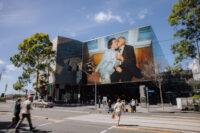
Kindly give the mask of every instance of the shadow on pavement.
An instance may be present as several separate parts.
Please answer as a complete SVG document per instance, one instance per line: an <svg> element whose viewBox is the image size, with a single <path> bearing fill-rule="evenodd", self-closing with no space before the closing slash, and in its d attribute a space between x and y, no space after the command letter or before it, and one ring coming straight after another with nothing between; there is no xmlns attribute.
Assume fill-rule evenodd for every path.
<svg viewBox="0 0 200 133"><path fill-rule="evenodd" d="M0 122L0 133L6 132L4 131L7 130L9 125L12 123L10 122ZM20 127L22 127L29 126L25 124L21 124ZM14 129L16 125L12 126L14 127L9 128L9 130L14 130Z"/></svg>
<svg viewBox="0 0 200 133"><path fill-rule="evenodd" d="M37 129L37 128L31 131L29 131L29 125L27 124L23 124L23 122L20 126L19 131L18 129L18 133L31 133L29 132L34 133L49 133L53 131L46 131L39 129ZM11 127L13 128L7 129L7 127L12 123L10 122L0 122L0 133L15 133L15 126Z"/></svg>
<svg viewBox="0 0 200 133"><path fill-rule="evenodd" d="M17 133L49 133L53 131L46 131L39 129L35 129L31 131L27 129L23 128L20 128Z"/></svg>
<svg viewBox="0 0 200 133"><path fill-rule="evenodd" d="M9 111L0 111L1 112L11 112Z"/></svg>

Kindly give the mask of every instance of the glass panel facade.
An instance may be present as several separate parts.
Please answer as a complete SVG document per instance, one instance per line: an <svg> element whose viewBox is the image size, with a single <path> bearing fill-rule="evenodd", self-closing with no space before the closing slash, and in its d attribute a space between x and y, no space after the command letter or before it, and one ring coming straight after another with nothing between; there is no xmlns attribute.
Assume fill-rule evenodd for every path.
<svg viewBox="0 0 200 133"><path fill-rule="evenodd" d="M166 66L169 66L168 60L166 59L160 45L158 40L154 32L153 31L152 29L152 37L153 51L154 61L155 67L157 64L161 64L160 71L161 72L163 72ZM158 72L157 70L154 71Z"/></svg>
<svg viewBox="0 0 200 133"><path fill-rule="evenodd" d="M89 50L93 50L98 48L98 45L97 40L95 40L87 42L88 48Z"/></svg>
<svg viewBox="0 0 200 133"><path fill-rule="evenodd" d="M55 83L57 84L61 84L60 88L64 88L64 86L63 85L67 83L72 84L76 84L80 82L81 81L77 79L80 79L81 75L79 72L79 64L82 64L82 42L76 40L60 37L58 37L57 51L56 60L56 66Z"/></svg>
<svg viewBox="0 0 200 133"><path fill-rule="evenodd" d="M140 41L144 41L151 40L152 36L151 29L151 27L149 26L141 28L138 30L138 43Z"/></svg>

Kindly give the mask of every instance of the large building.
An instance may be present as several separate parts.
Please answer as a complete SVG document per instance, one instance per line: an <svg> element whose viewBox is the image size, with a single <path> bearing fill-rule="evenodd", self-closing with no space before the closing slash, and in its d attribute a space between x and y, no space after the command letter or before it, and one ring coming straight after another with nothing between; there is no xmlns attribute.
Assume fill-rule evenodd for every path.
<svg viewBox="0 0 200 133"><path fill-rule="evenodd" d="M146 86L150 89L154 90L154 100L159 99L158 91L153 84L151 79L149 75L154 75L155 73L162 72L168 63L163 53L159 43L151 26L145 26L116 33L97 38L82 42L68 38L57 36L53 41L53 46L56 51L56 64L55 66L56 74L51 76L51 83L52 85L51 94L57 101L66 99L70 102L74 102L89 103L94 101L95 95L95 84L97 88L97 97L100 98L105 97L114 100L119 97L128 100L135 98L141 101L145 95L144 86ZM119 48L109 43L114 37L116 40L121 39L126 41L125 45ZM114 71L118 66L123 69L121 73ZM119 60L117 55L121 55L123 58L123 60ZM112 47L116 47L115 51Z"/></svg>

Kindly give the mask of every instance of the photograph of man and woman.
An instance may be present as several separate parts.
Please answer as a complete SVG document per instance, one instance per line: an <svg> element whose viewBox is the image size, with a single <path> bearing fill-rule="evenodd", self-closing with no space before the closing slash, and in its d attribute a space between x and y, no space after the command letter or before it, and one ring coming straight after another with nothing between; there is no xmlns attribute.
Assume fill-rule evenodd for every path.
<svg viewBox="0 0 200 133"><path fill-rule="evenodd" d="M94 55L96 54L96 55L99 53L98 52L92 55L94 56L90 57L93 58L92 63L95 62L97 62L99 63L95 65L93 63L93 67L89 69L92 70L91 75L95 77L99 83L106 83L123 82L132 81L132 77L134 76L140 78L142 78L143 77L141 71L136 65L136 56L134 51L134 47L126 44L127 40L126 37L122 36L118 36L120 37L109 37L109 40L108 37L105 45L107 48L103 53L102 55L98 55L99 56L101 56L101 60L100 58L99 62L94 60L97 60ZM92 47L94 48L94 43ZM99 75L98 79L97 76L97 75Z"/></svg>

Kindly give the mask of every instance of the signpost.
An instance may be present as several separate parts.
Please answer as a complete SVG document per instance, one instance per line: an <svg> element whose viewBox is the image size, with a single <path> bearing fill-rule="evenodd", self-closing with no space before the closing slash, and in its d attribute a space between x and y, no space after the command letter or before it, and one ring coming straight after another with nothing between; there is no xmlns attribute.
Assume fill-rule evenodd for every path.
<svg viewBox="0 0 200 133"><path fill-rule="evenodd" d="M154 90L148 90L149 93L154 93L156 91Z"/></svg>
<svg viewBox="0 0 200 133"><path fill-rule="evenodd" d="M49 83L47 89L48 93L50 93L51 89L51 85Z"/></svg>
<svg viewBox="0 0 200 133"><path fill-rule="evenodd" d="M146 88L147 96L147 109L149 113L149 93L155 93L155 90L149 90L147 86Z"/></svg>
<svg viewBox="0 0 200 133"><path fill-rule="evenodd" d="M147 97L147 110L149 113L149 98L148 91L149 93L148 87L146 87Z"/></svg>

